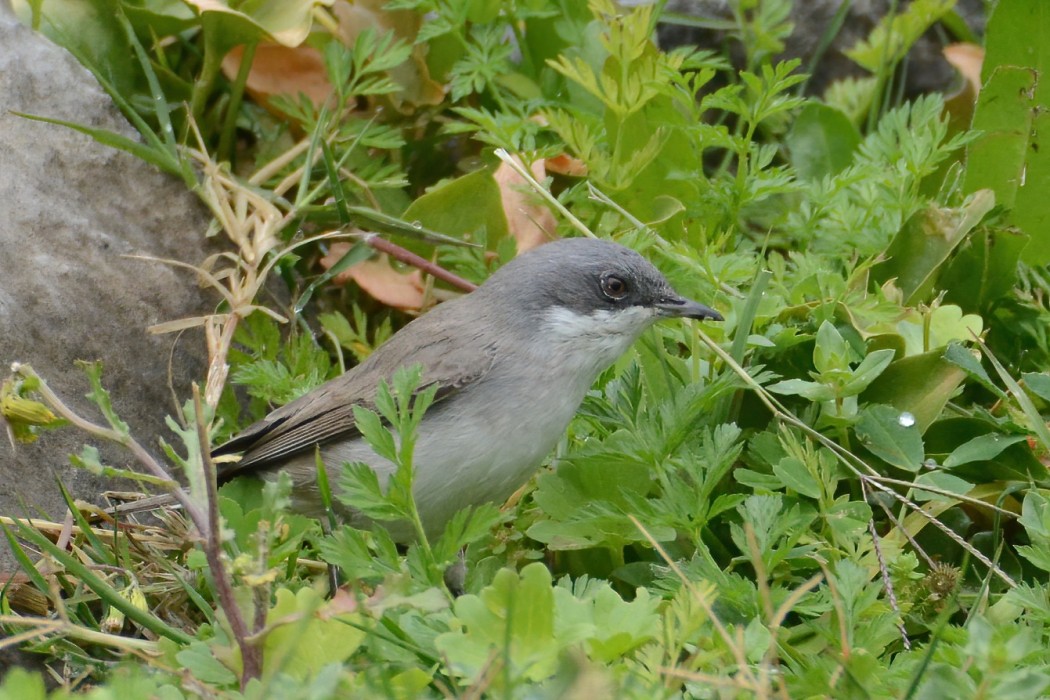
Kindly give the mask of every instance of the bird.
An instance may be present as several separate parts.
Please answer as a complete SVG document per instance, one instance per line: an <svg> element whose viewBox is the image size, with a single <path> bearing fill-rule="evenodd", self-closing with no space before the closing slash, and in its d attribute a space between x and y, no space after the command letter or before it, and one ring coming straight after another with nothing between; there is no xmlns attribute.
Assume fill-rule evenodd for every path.
<svg viewBox="0 0 1050 700"><path fill-rule="evenodd" d="M397 369L417 364L422 367L422 387L436 386L435 399L418 426L415 446L413 495L426 535L438 535L457 510L486 503L501 503L526 483L556 446L600 373L621 357L648 327L663 318L723 319L714 309L679 295L661 272L638 252L609 240L579 237L555 240L517 256L498 269L477 290L441 304L407 324L357 366L265 416L214 450L220 483L245 474L271 479L283 471L291 477L293 511L317 517L325 513L317 479L317 451L333 485L344 463L364 462L374 470L383 486L397 468L370 448L354 421L354 406L373 408L379 383L390 380ZM409 522L384 523L394 540L407 543L415 536ZM363 527L371 523L347 506L334 506L341 520Z"/></svg>

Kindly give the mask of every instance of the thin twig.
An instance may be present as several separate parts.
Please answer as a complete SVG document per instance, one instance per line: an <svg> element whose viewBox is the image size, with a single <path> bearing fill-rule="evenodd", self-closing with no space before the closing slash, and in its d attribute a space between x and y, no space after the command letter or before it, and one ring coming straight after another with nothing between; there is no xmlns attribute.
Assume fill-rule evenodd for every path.
<svg viewBox="0 0 1050 700"><path fill-rule="evenodd" d="M402 262L411 265L432 276L467 292L473 291L478 287L473 283L464 279L426 259L398 245L384 239L373 233L364 236L365 243L376 250L387 254Z"/></svg>
<svg viewBox="0 0 1050 700"><path fill-rule="evenodd" d="M595 234L566 208L547 188L540 184L524 166L517 159L502 148L496 148L494 154L522 178L553 207L567 219L573 226L587 237L596 238Z"/></svg>
<svg viewBox="0 0 1050 700"><path fill-rule="evenodd" d="M928 567L932 569L937 564L908 531L906 526L901 522L887 506L879 502L880 507L887 518L896 529L909 543L915 551L925 562Z"/></svg>
<svg viewBox="0 0 1050 700"><path fill-rule="evenodd" d="M897 616L897 625L905 649L911 651L911 644L905 628L903 618L895 593L891 576L885 562L882 551L881 542L873 518L869 518L868 527L883 583L891 608ZM865 482L861 480L861 490L866 501L868 494Z"/></svg>
<svg viewBox="0 0 1050 700"><path fill-rule="evenodd" d="M242 692L250 680L258 678L261 672L261 657L260 648L249 640L249 632L240 608L237 604L229 574L222 561L222 546L215 467L210 455L208 433L203 414L203 408L199 387L194 383L192 387L195 415L195 424L204 471L207 498L208 528L203 547L215 584L216 593L242 656L242 672L240 684Z"/></svg>

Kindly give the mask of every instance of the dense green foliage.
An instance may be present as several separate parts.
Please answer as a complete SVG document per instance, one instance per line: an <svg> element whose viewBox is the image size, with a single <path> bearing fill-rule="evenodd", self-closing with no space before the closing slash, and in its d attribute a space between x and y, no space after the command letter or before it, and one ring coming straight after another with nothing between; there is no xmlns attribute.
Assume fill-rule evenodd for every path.
<svg viewBox="0 0 1050 700"><path fill-rule="evenodd" d="M252 206L274 214L273 241L232 244L245 266L269 263L298 299L294 322L282 327L284 308L243 314L230 351L231 379L207 434L193 426L211 410L190 401L166 456L204 501L201 437L214 442L359 360L406 319L331 279L372 250L362 241L319 278L316 259L329 252L327 230L374 230L475 283L514 252L514 237L494 174L505 151L528 162L571 155L587 174L547 177L558 236L589 230L645 252L681 291L722 311L725 324L662 324L600 378L549 465L506 507L484 506L457 515L440 538L398 549L380 524L369 532L289 513L287 484L234 483L219 492L223 561L262 657L258 677L243 678L242 645L217 599L215 574L201 547L167 548L94 535L86 520L68 552L26 524L5 526L9 541L20 540L31 582L61 607L60 626L31 628L2 598L4 629L47 657L75 694L84 678L98 684L86 697L836 697L1044 697L1050 687L1050 436L1043 416L1050 401L1050 218L1045 200L1050 128L1050 8L1020 0L1000 0L991 15L974 131L953 129L941 95L895 100L906 49L934 22L952 20L952 0L914 0L849 53L872 76L835 83L823 97L806 97L799 62L775 62L789 31L789 0L735 0L725 29L746 58L741 71L720 51L655 46L660 5L619 10L606 0L403 0L359 5L355 32L337 11L301 1L255 5L93 0L74 31L61 0L24 3L25 16L76 53L144 132L141 143L70 124L183 178L217 211L216 174L251 185ZM338 497L380 522L413 518L411 437L427 401L406 401L419 378L406 371L356 418L368 440L401 467L385 492L367 468L347 466ZM265 41L312 48L336 91L324 105L293 94L245 97L246 69L219 72L229 49ZM0 698L45 698L42 678L14 671L0 685ZM453 599L441 578L464 550L466 594ZM95 397L115 434L127 436L94 368ZM350 584L326 600L325 563L338 565ZM27 374L13 392L31 399L43 385ZM186 542L185 521L168 515L172 540ZM232 163L235 178L201 153ZM87 448L79 463L104 468ZM51 578L32 563L47 557Z"/></svg>

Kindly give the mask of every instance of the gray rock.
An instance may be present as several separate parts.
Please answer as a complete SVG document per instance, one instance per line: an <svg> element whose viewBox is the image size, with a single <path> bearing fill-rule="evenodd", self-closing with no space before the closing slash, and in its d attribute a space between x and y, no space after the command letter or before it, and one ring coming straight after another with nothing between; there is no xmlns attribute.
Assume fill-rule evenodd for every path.
<svg viewBox="0 0 1050 700"><path fill-rule="evenodd" d="M57 118L136 135L91 75L68 53L19 23L0 0L0 191L5 212L0 221L0 369L5 376L10 362L30 363L77 411L101 423L99 412L84 396L89 385L74 360L102 360L103 378L117 410L146 448L159 455L158 436L171 436L164 424L165 415L174 414L175 402L169 383L169 363L179 401L189 396L188 382L204 377L205 361L202 333L154 336L146 332L149 325L207 312L215 303L214 294L198 288L193 273L156 263L127 259L124 254L142 254L197 264L207 256L203 236L208 219L204 207L180 182L131 156L102 145L70 129L20 118L13 111ZM60 478L76 497L97 501L101 490L136 488L133 481L100 479L72 468L67 455L80 451L86 436L72 427L46 433L35 444L12 446L0 436L0 514L13 516L34 513L60 519L66 510L55 481ZM129 454L113 446L104 448L103 457L116 466L130 466ZM9 553L0 546L0 573L12 571Z"/></svg>

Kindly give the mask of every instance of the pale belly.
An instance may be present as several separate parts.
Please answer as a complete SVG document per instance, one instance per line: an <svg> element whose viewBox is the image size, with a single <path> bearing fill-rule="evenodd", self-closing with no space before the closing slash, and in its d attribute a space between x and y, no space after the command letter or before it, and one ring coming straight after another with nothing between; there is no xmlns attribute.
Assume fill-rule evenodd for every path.
<svg viewBox="0 0 1050 700"><path fill-rule="evenodd" d="M473 388L486 394L474 394L466 405L455 397L432 408L424 419L417 440L414 457L415 470L414 495L424 528L431 539L441 534L446 523L458 511L470 505L504 501L530 478L564 434L588 387L577 379L570 387L554 378L523 393L519 382L493 382ZM359 440L322 446L321 453L333 488L337 488L343 462L363 462L375 469L384 488L395 465L377 456L363 440ZM321 503L317 489L313 454L295 459L288 465L293 476L295 508L302 512L320 516ZM414 539L408 522L385 524L398 542ZM368 522L348 509L340 509L342 515L360 527Z"/></svg>

